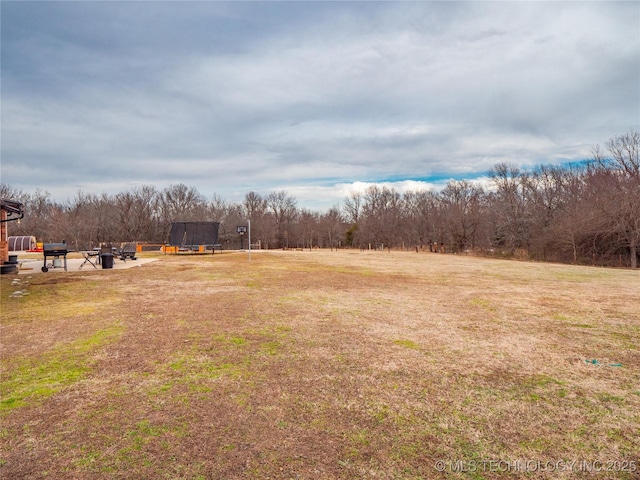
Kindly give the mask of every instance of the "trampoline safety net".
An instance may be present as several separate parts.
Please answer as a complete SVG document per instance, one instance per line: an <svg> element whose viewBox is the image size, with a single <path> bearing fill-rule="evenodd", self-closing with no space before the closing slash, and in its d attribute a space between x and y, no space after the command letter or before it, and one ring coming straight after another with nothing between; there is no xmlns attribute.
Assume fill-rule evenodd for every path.
<svg viewBox="0 0 640 480"><path fill-rule="evenodd" d="M171 226L170 241L171 246L186 247L201 246L199 245L210 246L218 244L218 236L219 222L172 222Z"/></svg>

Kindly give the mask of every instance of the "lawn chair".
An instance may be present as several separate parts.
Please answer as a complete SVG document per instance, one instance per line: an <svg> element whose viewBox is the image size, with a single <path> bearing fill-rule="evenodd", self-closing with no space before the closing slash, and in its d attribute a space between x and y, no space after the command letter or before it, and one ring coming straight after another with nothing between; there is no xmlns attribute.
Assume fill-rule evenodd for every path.
<svg viewBox="0 0 640 480"><path fill-rule="evenodd" d="M125 261L127 257L132 260L136 260L137 244L136 242L126 242L121 245L120 249L117 250L116 255L120 260Z"/></svg>

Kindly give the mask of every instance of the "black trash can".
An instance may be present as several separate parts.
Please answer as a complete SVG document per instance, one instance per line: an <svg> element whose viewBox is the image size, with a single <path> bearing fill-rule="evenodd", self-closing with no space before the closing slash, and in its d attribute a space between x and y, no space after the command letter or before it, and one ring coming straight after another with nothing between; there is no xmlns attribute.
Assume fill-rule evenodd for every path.
<svg viewBox="0 0 640 480"><path fill-rule="evenodd" d="M110 253L103 253L100 255L101 259L101 264L103 269L112 269L113 267L114 259L114 255Z"/></svg>

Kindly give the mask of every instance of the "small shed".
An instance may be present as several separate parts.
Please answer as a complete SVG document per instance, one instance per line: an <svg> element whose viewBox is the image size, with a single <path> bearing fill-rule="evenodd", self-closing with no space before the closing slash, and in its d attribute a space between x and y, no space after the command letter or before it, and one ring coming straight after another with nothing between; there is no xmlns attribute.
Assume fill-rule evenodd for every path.
<svg viewBox="0 0 640 480"><path fill-rule="evenodd" d="M8 236L8 251L25 251L36 250L37 246L36 239L34 236Z"/></svg>

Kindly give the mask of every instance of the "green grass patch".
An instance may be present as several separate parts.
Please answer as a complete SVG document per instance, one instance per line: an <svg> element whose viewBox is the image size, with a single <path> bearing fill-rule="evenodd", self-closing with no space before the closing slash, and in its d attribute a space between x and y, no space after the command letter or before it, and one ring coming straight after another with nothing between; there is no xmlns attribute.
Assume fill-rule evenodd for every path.
<svg viewBox="0 0 640 480"><path fill-rule="evenodd" d="M411 349L419 349L419 345L416 343L410 340L404 339L398 339L393 341L394 344L405 347Z"/></svg>
<svg viewBox="0 0 640 480"><path fill-rule="evenodd" d="M495 312L496 310L495 306L488 300L483 298L477 297L473 297L469 302L471 306L482 308L480 309L486 310L491 312Z"/></svg>
<svg viewBox="0 0 640 480"><path fill-rule="evenodd" d="M26 359L11 371L3 375L4 379L0 383L0 390L4 393L0 402L0 413L7 413L16 408L36 404L40 401L56 393L66 386L83 379L90 370L91 364L91 354L100 347L115 340L121 336L124 328L120 325L115 325L106 329L100 330L88 337L79 339L67 344L60 345L38 359Z"/></svg>
<svg viewBox="0 0 640 480"><path fill-rule="evenodd" d="M279 341L273 340L275 341L270 341L263 344L262 343L261 350L262 352L268 355L277 355L281 347L281 343Z"/></svg>
<svg viewBox="0 0 640 480"><path fill-rule="evenodd" d="M0 309L3 315L3 324L9 324L17 322L23 323L51 319L56 320L78 316L85 317L94 314L103 308L122 301L120 297L114 295L115 287L106 285L102 282L93 281L78 277L78 278L52 276L45 280L39 279L32 282L22 281L20 285L13 286L3 283L0 298ZM12 293L17 290L25 292L25 296L13 297ZM87 292L99 292L99 295L87 295ZM55 309L51 308L55 305Z"/></svg>

